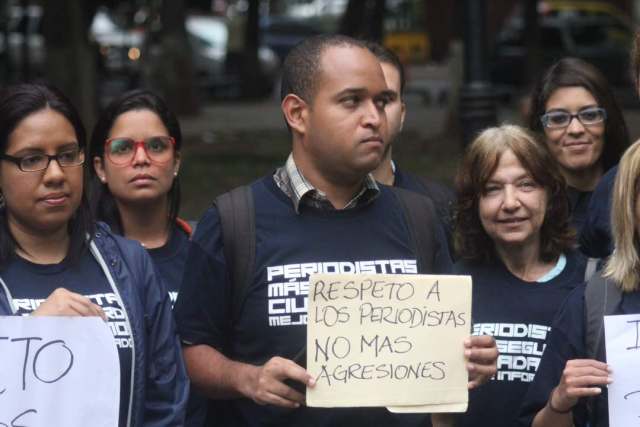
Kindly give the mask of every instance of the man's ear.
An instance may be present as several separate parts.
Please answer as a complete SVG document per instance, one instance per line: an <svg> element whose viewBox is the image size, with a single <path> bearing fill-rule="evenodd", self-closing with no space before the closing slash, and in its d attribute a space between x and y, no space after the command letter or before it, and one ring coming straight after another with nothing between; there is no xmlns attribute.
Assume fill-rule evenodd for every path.
<svg viewBox="0 0 640 427"><path fill-rule="evenodd" d="M406 110L406 106L403 100L401 103L401 112L400 127L399 131L402 131L405 119Z"/></svg>
<svg viewBox="0 0 640 427"><path fill-rule="evenodd" d="M285 119L292 131L302 134L306 132L309 105L301 98L294 94L287 94L280 105L283 112Z"/></svg>

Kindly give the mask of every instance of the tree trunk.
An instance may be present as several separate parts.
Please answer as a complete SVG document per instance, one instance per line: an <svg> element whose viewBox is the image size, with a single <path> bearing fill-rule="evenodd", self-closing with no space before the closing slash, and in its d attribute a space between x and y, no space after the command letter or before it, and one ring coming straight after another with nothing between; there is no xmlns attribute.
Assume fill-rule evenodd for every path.
<svg viewBox="0 0 640 427"><path fill-rule="evenodd" d="M262 95L264 77L259 63L258 52L260 41L259 16L260 0L250 0L244 32L245 33L244 40L245 43L242 55L242 67L240 72L242 96L246 98L255 98Z"/></svg>
<svg viewBox="0 0 640 427"><path fill-rule="evenodd" d="M382 42L384 35L384 27L383 23L386 4L386 0L349 0L347 7L340 23L339 32L342 34L361 39L371 40Z"/></svg>
<svg viewBox="0 0 640 427"><path fill-rule="evenodd" d="M145 62L145 77L150 87L162 95L169 106L177 114L195 114L198 110L199 105L194 85L195 79L192 50L189 43L185 27L185 9L183 0L163 0L160 12L161 30L154 34L149 34L149 41L143 55Z"/></svg>
<svg viewBox="0 0 640 427"><path fill-rule="evenodd" d="M95 122L97 107L97 81L96 74L97 50L88 42L88 31L97 6L95 1L58 0L54 2L44 2L43 25L43 31L46 47L46 54L45 65L47 81L56 86L68 96L80 113L85 125L89 131Z"/></svg>

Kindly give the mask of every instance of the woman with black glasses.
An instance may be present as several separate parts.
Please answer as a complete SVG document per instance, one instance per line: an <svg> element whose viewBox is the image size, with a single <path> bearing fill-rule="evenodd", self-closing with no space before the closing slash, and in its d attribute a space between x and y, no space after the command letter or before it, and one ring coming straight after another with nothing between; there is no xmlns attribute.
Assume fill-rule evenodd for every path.
<svg viewBox="0 0 640 427"><path fill-rule="evenodd" d="M606 79L599 70L585 61L574 58L564 58L551 66L536 85L532 94L532 105L530 119L530 128L540 134L558 165L568 185L568 193L571 209L572 223L579 233L582 227L591 195L603 174L617 163L628 143L628 133L624 119Z"/></svg>
<svg viewBox="0 0 640 427"><path fill-rule="evenodd" d="M86 141L85 132L76 110L60 92L48 86L25 84L4 88L0 93L0 313L8 308L15 315L70 316L99 316L109 323L118 352L120 367L120 399L119 426L182 426L188 390L188 383L165 286L159 279L148 255L135 243L114 235L102 224L94 224L83 188Z"/></svg>

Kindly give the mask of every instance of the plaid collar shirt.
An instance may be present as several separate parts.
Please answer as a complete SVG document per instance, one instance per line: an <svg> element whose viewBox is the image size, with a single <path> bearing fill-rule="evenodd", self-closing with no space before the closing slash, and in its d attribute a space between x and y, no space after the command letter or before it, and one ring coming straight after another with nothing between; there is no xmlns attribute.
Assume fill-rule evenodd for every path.
<svg viewBox="0 0 640 427"><path fill-rule="evenodd" d="M317 189L305 179L296 165L292 154L290 154L284 166L277 169L273 176L277 186L290 198L293 204L295 212L299 215L301 203L318 209L329 210L336 210L323 192ZM349 209L369 203L377 197L380 191L379 187L371 174L367 174L362 187L358 193L351 199L343 209Z"/></svg>

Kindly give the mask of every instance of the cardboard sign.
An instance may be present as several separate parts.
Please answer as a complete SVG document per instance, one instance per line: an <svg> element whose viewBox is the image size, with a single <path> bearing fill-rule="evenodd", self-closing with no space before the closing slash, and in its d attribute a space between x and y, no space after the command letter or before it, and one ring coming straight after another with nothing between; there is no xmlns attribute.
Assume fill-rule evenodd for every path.
<svg viewBox="0 0 640 427"><path fill-rule="evenodd" d="M314 274L309 279L307 351L307 369L316 379L316 387L307 389L307 406L325 407L394 406L391 410L399 412L427 412L433 409L429 405L466 410L468 395L463 341L470 335L471 315L471 277L464 276L344 274Z"/></svg>
<svg viewBox="0 0 640 427"><path fill-rule="evenodd" d="M117 351L112 334L104 321L96 317L31 317L9 316L0 318L0 427L15 427L19 426L40 427L60 426L71 427L95 426L100 427L114 427L118 425L119 409L120 368Z"/></svg>
<svg viewBox="0 0 640 427"><path fill-rule="evenodd" d="M638 370L638 362L640 358L640 314L628 315L604 316L607 363L612 369L613 384L608 385L609 427L624 427L637 425L640 418L640 370Z"/></svg>

